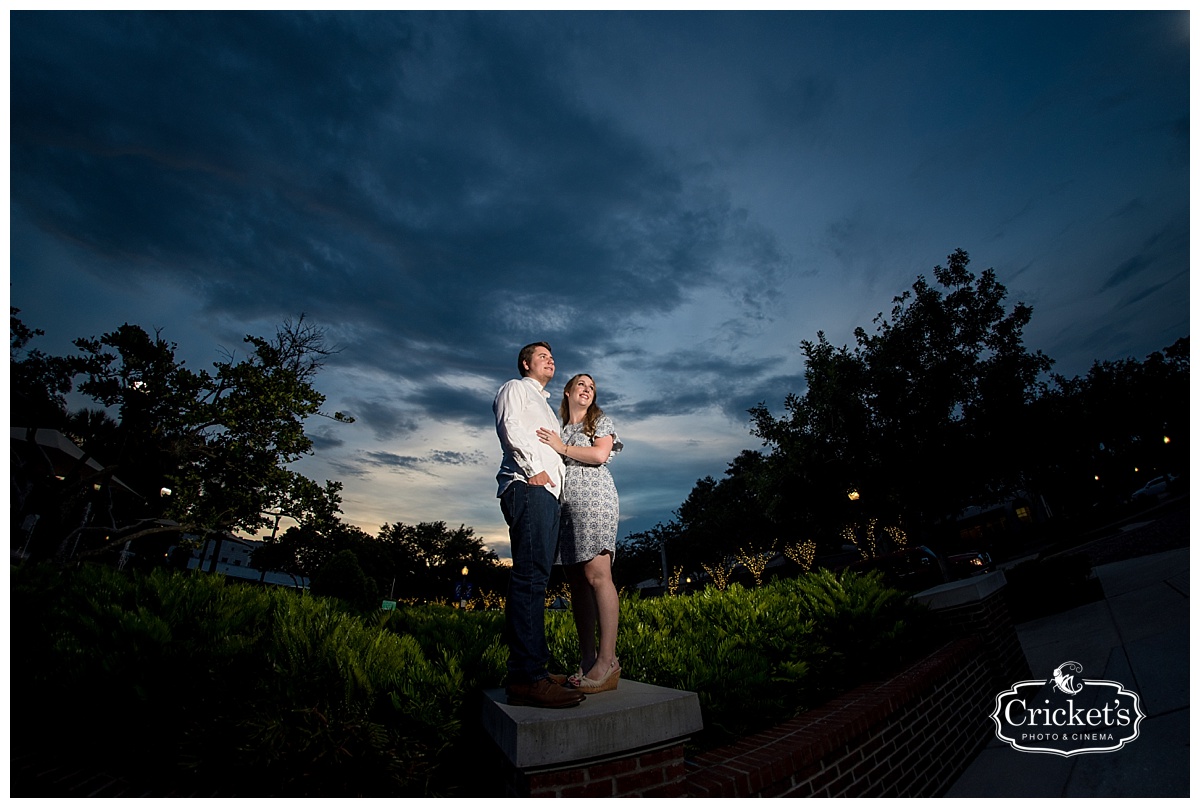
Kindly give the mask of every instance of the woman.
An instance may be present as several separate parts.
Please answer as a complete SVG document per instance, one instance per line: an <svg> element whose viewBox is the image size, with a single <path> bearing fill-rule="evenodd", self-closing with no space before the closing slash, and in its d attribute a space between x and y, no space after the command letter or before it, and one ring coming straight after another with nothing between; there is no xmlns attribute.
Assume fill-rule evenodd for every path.
<svg viewBox="0 0 1200 808"><path fill-rule="evenodd" d="M586 694L616 689L621 668L616 656L616 639L620 602L611 576L618 527L619 505L615 484L605 463L623 448L612 420L597 406L595 381L588 374L578 374L567 382L559 409L562 425L561 438L551 430L538 429L538 438L563 456L566 468L561 499L559 561L565 568L580 645L580 671L569 681Z"/></svg>

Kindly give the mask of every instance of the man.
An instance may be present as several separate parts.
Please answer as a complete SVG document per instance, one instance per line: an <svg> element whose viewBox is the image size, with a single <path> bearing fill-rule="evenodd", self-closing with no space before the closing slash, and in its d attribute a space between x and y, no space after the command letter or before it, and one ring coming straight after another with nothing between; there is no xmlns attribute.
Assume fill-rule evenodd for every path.
<svg viewBox="0 0 1200 808"><path fill-rule="evenodd" d="M557 548L559 525L559 498L564 476L564 464L558 453L538 439L537 429L544 428L559 432L559 423L547 400L549 395L544 389L556 371L551 348L545 341L524 346L517 359L521 378L507 381L498 392L493 405L497 432L504 454L497 478L502 511L510 529L513 564L506 608L505 634L509 647L507 670L508 704L557 708L577 705L585 699L584 693L564 686L565 676L549 674L545 667L550 657L544 624L545 594Z"/></svg>

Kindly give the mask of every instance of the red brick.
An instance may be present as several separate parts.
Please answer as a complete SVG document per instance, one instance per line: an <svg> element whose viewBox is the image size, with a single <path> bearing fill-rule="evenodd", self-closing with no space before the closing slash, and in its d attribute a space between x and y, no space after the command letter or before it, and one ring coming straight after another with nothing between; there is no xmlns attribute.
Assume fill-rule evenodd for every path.
<svg viewBox="0 0 1200 808"><path fill-rule="evenodd" d="M847 796L847 790L854 781L853 773L848 772L829 784L828 791L831 796L840 797Z"/></svg>
<svg viewBox="0 0 1200 808"><path fill-rule="evenodd" d="M822 767L820 761L810 762L802 766L796 764L793 758L793 769L792 778L798 783L808 780L820 772Z"/></svg>
<svg viewBox="0 0 1200 808"><path fill-rule="evenodd" d="M683 758L683 746L680 744L674 746L646 753L638 756L637 761L639 766L643 768L662 765Z"/></svg>
<svg viewBox="0 0 1200 808"><path fill-rule="evenodd" d="M790 780L778 780L763 788L757 796L764 798L773 798L787 795L787 792L792 788L792 784Z"/></svg>
<svg viewBox="0 0 1200 808"><path fill-rule="evenodd" d="M587 767L586 771L589 778L598 779L610 777L638 769L638 760L633 757L627 757L619 759L597 763Z"/></svg>
<svg viewBox="0 0 1200 808"><path fill-rule="evenodd" d="M653 768L638 771L615 778L614 783L614 794L618 796L639 793L649 788L662 785L665 779L663 770L659 768Z"/></svg>
<svg viewBox="0 0 1200 808"><path fill-rule="evenodd" d="M606 778L605 780L595 781L575 786L563 787L559 792L559 796L564 797L609 797L614 796L614 784L612 780Z"/></svg>
<svg viewBox="0 0 1200 808"><path fill-rule="evenodd" d="M731 797L735 795L733 779L730 772L720 765L697 772L690 772L687 778L688 789L694 796Z"/></svg>
<svg viewBox="0 0 1200 808"><path fill-rule="evenodd" d="M807 779L814 791L819 793L827 789L828 785L838 777L838 772L836 768L824 768L823 770Z"/></svg>
<svg viewBox="0 0 1200 808"><path fill-rule="evenodd" d="M680 782L673 782L647 791L642 795L649 798L672 798L688 796L684 783Z"/></svg>
<svg viewBox="0 0 1200 808"><path fill-rule="evenodd" d="M874 734L865 739L860 749L864 759L870 759L884 746L884 737L877 729Z"/></svg>
<svg viewBox="0 0 1200 808"><path fill-rule="evenodd" d="M687 793L697 796L772 795L805 796L816 792L879 795L934 794L960 770L965 760L987 741L988 722L977 716L989 704L988 674L979 652L981 641L974 637L950 643L887 681L868 684L763 733L689 761ZM703 776L716 769L717 777Z"/></svg>

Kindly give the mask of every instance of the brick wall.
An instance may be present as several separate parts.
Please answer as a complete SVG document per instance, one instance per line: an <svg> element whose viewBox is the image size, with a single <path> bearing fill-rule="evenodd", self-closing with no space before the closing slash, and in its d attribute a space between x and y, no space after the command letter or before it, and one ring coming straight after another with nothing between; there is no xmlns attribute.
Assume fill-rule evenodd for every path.
<svg viewBox="0 0 1200 808"><path fill-rule="evenodd" d="M988 739L988 712L995 695L978 636L955 640L890 680L862 686L813 711L718 750L705 753L688 762L687 794L696 797L805 796L840 797L909 797L936 796L946 790Z"/></svg>
<svg viewBox="0 0 1200 808"><path fill-rule="evenodd" d="M537 773L516 772L510 788L510 796L551 797L674 797L687 796L684 785L685 771L683 743L566 769Z"/></svg>
<svg viewBox="0 0 1200 808"><path fill-rule="evenodd" d="M998 692L1019 680L1030 678L1030 670L1009 611L1007 588L1003 588L982 599L952 607L937 609L936 614L946 634L954 636L978 636L983 642L981 653Z"/></svg>
<svg viewBox="0 0 1200 808"><path fill-rule="evenodd" d="M796 796L924 797L941 795L955 780L992 735L990 715L997 692L1030 675L1001 587L987 597L935 611L945 635L957 638L891 679L865 685L777 727L688 761L687 794L699 797Z"/></svg>

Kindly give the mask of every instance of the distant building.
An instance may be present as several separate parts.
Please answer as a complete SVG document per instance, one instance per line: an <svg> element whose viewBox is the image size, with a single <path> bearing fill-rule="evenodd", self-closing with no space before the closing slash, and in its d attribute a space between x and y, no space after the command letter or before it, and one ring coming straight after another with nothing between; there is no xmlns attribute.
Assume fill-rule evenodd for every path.
<svg viewBox="0 0 1200 808"><path fill-rule="evenodd" d="M310 583L308 578L275 571L261 571L251 566L251 557L254 551L262 545L261 541L243 539L226 533L220 540L219 557L215 568L216 572L233 578L282 586L307 589ZM212 559L218 543L215 539L209 539L202 550L198 548L193 549L187 563L187 569L199 569L207 573L212 567Z"/></svg>
<svg viewBox="0 0 1200 808"><path fill-rule="evenodd" d="M1033 527L1046 521L1052 515L1043 498L1026 495L1020 495L1004 503L987 507L972 506L959 513L955 523L955 529L961 542L971 543L982 546L1019 536Z"/></svg>

